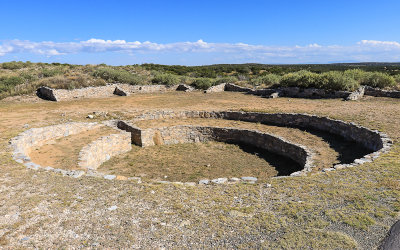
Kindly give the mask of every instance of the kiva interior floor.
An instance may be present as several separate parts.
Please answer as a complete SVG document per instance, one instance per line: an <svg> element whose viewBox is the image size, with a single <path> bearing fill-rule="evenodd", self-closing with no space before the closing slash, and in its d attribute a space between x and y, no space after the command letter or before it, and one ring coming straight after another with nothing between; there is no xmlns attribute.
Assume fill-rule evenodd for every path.
<svg viewBox="0 0 400 250"><path fill-rule="evenodd" d="M30 155L32 161L42 166L50 166L54 168L57 168L69 170L73 170L80 169L78 166L78 159L80 150L85 146L91 142L101 137L114 133L119 133L116 130L106 126L103 127L64 137L54 140L48 141L48 143L40 147L35 147L31 150Z"/></svg>
<svg viewBox="0 0 400 250"><path fill-rule="evenodd" d="M291 160L250 146L229 144L218 142L208 142L204 143L195 143L153 146L143 148L136 146L129 152L119 156L114 157L109 161L104 163L98 171L127 176L138 176L144 179L154 179L172 181L198 181L202 179L212 179L222 177L231 177L254 176L262 180L278 175L278 170L293 172L301 169L297 163Z"/></svg>
<svg viewBox="0 0 400 250"><path fill-rule="evenodd" d="M286 158L244 145L231 145L213 142L205 144L198 143L193 145L184 144L156 146L145 148L135 147L132 151L116 157L105 163L100 167L100 171L127 176L141 176L147 178L165 179L171 181L197 181L202 178L253 176L263 180L273 176L287 175L300 167L294 162ZM292 128L272 126L256 123L216 119L187 118L185 119L171 119L138 121L133 124L141 128L151 128L181 125L189 125L231 127L246 129L254 129L280 136L290 141L306 146L315 153L315 171L330 167L336 163L348 163L368 153L368 150L355 143L347 141L342 138L318 131L304 131L296 128Z"/></svg>

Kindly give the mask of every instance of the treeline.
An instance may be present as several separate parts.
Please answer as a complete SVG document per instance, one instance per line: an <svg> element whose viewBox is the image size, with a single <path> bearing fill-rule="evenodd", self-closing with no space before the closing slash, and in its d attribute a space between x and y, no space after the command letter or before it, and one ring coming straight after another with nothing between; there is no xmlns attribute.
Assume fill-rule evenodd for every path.
<svg viewBox="0 0 400 250"><path fill-rule="evenodd" d="M391 75L395 75L400 74L400 63L340 63L336 64L305 64L283 65L255 64L224 64L200 66L163 65L157 64L142 64L143 67L148 70L153 70L180 75L184 75L198 77L208 77L212 78L227 75L255 75L276 74L280 75L305 70L316 73L322 73L332 71L344 71L352 69L360 69L369 72L382 72Z"/></svg>
<svg viewBox="0 0 400 250"><path fill-rule="evenodd" d="M39 86L45 86L56 88L72 89L90 86L100 86L110 83L123 83L135 85L158 84L167 85L186 84L191 85L199 89L205 89L220 83L233 83L248 87L263 88L285 86L293 86L305 88L319 88L337 90L353 90L362 85L383 88L400 89L400 64L382 64L378 63L350 64L304 65L276 65L254 64L231 64L200 66L176 66L152 64L117 66L109 66L105 64L93 65L74 65L70 64L18 62L12 62L0 63L0 99L8 96L34 93Z"/></svg>

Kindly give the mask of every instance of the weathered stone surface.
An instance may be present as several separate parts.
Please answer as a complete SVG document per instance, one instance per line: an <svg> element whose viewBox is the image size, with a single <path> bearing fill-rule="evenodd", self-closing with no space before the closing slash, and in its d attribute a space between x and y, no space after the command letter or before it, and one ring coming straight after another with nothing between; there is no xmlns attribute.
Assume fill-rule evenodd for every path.
<svg viewBox="0 0 400 250"><path fill-rule="evenodd" d="M364 95L372 96L377 97L383 97L396 98L400 98L400 91L396 91L384 90L378 88L374 88L367 86L366 85Z"/></svg>
<svg viewBox="0 0 400 250"><path fill-rule="evenodd" d="M174 86L168 87L164 85L136 85L122 84L119 83L115 84L110 84L103 86L82 88L70 90L64 89L53 89L46 87L42 87L37 90L38 96L44 99L49 100L56 101L71 100L79 98L102 98L111 97L115 95L128 95L132 93L147 93L158 92L173 91L177 88Z"/></svg>
<svg viewBox="0 0 400 250"><path fill-rule="evenodd" d="M118 86L116 86L114 91L113 93L114 95L125 96L129 96L129 92L125 91L125 90Z"/></svg>
<svg viewBox="0 0 400 250"><path fill-rule="evenodd" d="M254 89L243 87L230 83L227 83L225 86L225 91L238 92L249 92L254 90Z"/></svg>
<svg viewBox="0 0 400 250"><path fill-rule="evenodd" d="M41 88L37 89L37 95L41 98L47 100L54 101L58 101L58 100L55 94L55 90L51 88L47 87L39 87Z"/></svg>
<svg viewBox="0 0 400 250"><path fill-rule="evenodd" d="M116 176L114 175L106 175L102 178L109 180L112 180L116 178Z"/></svg>
<svg viewBox="0 0 400 250"><path fill-rule="evenodd" d="M357 89L357 90L353 92L347 97L346 96L346 100L350 100L355 101L353 100L358 100L364 96L365 91L365 87L363 86L361 86L361 87Z"/></svg>
<svg viewBox="0 0 400 250"><path fill-rule="evenodd" d="M242 181L247 182L253 183L257 182L258 179L255 177L241 177Z"/></svg>
<svg viewBox="0 0 400 250"><path fill-rule="evenodd" d="M279 96L279 92L275 92L271 94L267 97L272 98L278 98Z"/></svg>
<svg viewBox="0 0 400 250"><path fill-rule="evenodd" d="M211 87L204 91L204 93L222 92L225 90L226 83L221 83L223 84L216 85Z"/></svg>
<svg viewBox="0 0 400 250"><path fill-rule="evenodd" d="M390 229L387 236L386 237L383 241L379 249L384 250L398 250L400 246L400 221L397 221Z"/></svg>
<svg viewBox="0 0 400 250"><path fill-rule="evenodd" d="M176 87L176 91L179 91L190 92L195 90L195 88L191 86L184 84L179 84L177 88Z"/></svg>
<svg viewBox="0 0 400 250"><path fill-rule="evenodd" d="M209 184L210 181L207 179L203 179L199 181L199 184L204 184L205 185Z"/></svg>
<svg viewBox="0 0 400 250"><path fill-rule="evenodd" d="M233 182L237 182L241 181L241 179L234 177L228 179L230 180L228 181Z"/></svg>
<svg viewBox="0 0 400 250"><path fill-rule="evenodd" d="M227 182L229 180L226 178L219 178L211 180L212 183L217 184L223 184Z"/></svg>
<svg viewBox="0 0 400 250"><path fill-rule="evenodd" d="M131 134L127 132L122 132L118 134L113 134L106 136L101 137L83 148L82 149L79 154L79 161L78 165L82 168L88 168L96 170L102 163L108 160L112 157L129 151L132 149L131 142Z"/></svg>

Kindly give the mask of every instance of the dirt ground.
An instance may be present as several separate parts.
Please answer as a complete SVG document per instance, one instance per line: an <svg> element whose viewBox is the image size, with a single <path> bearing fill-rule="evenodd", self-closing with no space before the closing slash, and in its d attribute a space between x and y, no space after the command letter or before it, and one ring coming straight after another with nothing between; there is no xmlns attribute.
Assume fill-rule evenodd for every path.
<svg viewBox="0 0 400 250"><path fill-rule="evenodd" d="M5 248L212 248L335 249L375 249L393 223L399 219L400 203L400 131L400 100L368 97L356 102L346 102L339 100L314 100L279 98L269 99L238 93L167 93L163 94L147 94L101 99L77 100L57 103L40 101L33 103L14 99L0 102L0 245ZM295 178L276 178L253 185L248 184L197 186L138 184L133 182L116 180L112 181L87 177L76 179L61 176L50 172L29 170L12 160L8 140L29 127L39 127L71 121L83 121L90 112L105 112L94 120L117 119L129 119L142 111L161 110L240 110L270 112L298 112L321 115L352 122L387 133L395 141L392 150L372 163L367 163L359 167Z"/></svg>
<svg viewBox="0 0 400 250"><path fill-rule="evenodd" d="M40 147L33 147L29 155L32 161L42 166L50 166L54 168L58 168L70 170L74 170L79 169L78 164L79 153L82 148L93 141L101 137L114 133L119 133L116 130L106 126L87 131L81 133L60 138L55 140L49 141L44 145Z"/></svg>

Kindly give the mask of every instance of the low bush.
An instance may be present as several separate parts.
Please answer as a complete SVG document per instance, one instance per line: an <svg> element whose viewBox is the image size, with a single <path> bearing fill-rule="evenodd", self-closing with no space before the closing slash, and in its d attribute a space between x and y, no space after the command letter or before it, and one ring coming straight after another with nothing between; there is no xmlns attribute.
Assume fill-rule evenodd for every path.
<svg viewBox="0 0 400 250"><path fill-rule="evenodd" d="M231 76L226 76L228 77L222 77L218 78L215 80L215 84L228 83L234 83L238 81L239 80L235 77Z"/></svg>
<svg viewBox="0 0 400 250"><path fill-rule="evenodd" d="M260 76L252 79L250 83L255 86L257 86L270 87L275 85L279 85L281 78L279 75L273 74L265 74L267 75Z"/></svg>
<svg viewBox="0 0 400 250"><path fill-rule="evenodd" d="M309 88L313 87L320 88L322 83L321 78L319 74L303 70L300 71L286 74L281 78L280 85L286 87L292 87Z"/></svg>
<svg viewBox="0 0 400 250"><path fill-rule="evenodd" d="M20 69L26 67L32 63L25 63L20 61L16 62L17 61L12 61L10 62L5 62L1 64L1 66L3 69L7 69L11 70Z"/></svg>
<svg viewBox="0 0 400 250"><path fill-rule="evenodd" d="M363 85L380 88L387 88L394 87L396 86L396 82L394 78L391 76L387 74L379 72L368 72L361 81L360 83Z"/></svg>
<svg viewBox="0 0 400 250"><path fill-rule="evenodd" d="M71 89L87 87L92 86L102 86L106 85L106 82L102 79L100 78L96 79L90 78L87 76L83 75L79 75L68 77L61 76L57 75L57 76L45 78L39 81L37 85L51 87L49 88L64 89Z"/></svg>
<svg viewBox="0 0 400 250"><path fill-rule="evenodd" d="M322 73L320 76L320 88L332 90L353 91L357 89L360 85L356 80L349 76L341 72L336 71L332 71L330 72Z"/></svg>
<svg viewBox="0 0 400 250"><path fill-rule="evenodd" d="M365 78L368 73L362 70L358 69L350 69L352 70L348 70L344 71L344 75L348 77L352 78L357 81L359 82L363 79Z"/></svg>
<svg viewBox="0 0 400 250"><path fill-rule="evenodd" d="M201 89L205 90L214 85L214 81L213 81L209 78L197 78L192 84L195 88L200 89Z"/></svg>
<svg viewBox="0 0 400 250"><path fill-rule="evenodd" d="M152 80L152 83L156 84L160 84L170 86L178 84L181 82L179 76L167 73L159 73L155 75Z"/></svg>
<svg viewBox="0 0 400 250"><path fill-rule="evenodd" d="M136 85L147 84L147 79L143 76L137 75L123 70L119 70L110 68L98 68L93 74L93 76L101 78L106 81L110 82L121 83L125 83L133 85Z"/></svg>
<svg viewBox="0 0 400 250"><path fill-rule="evenodd" d="M64 74L64 70L60 68L43 68L40 74L41 77L50 77L58 75L60 75Z"/></svg>
<svg viewBox="0 0 400 250"><path fill-rule="evenodd" d="M12 93L15 86L19 85L24 83L26 81L21 77L16 76L12 76L6 77L8 76L4 76L0 77L0 94L4 92L9 92L10 94Z"/></svg>

